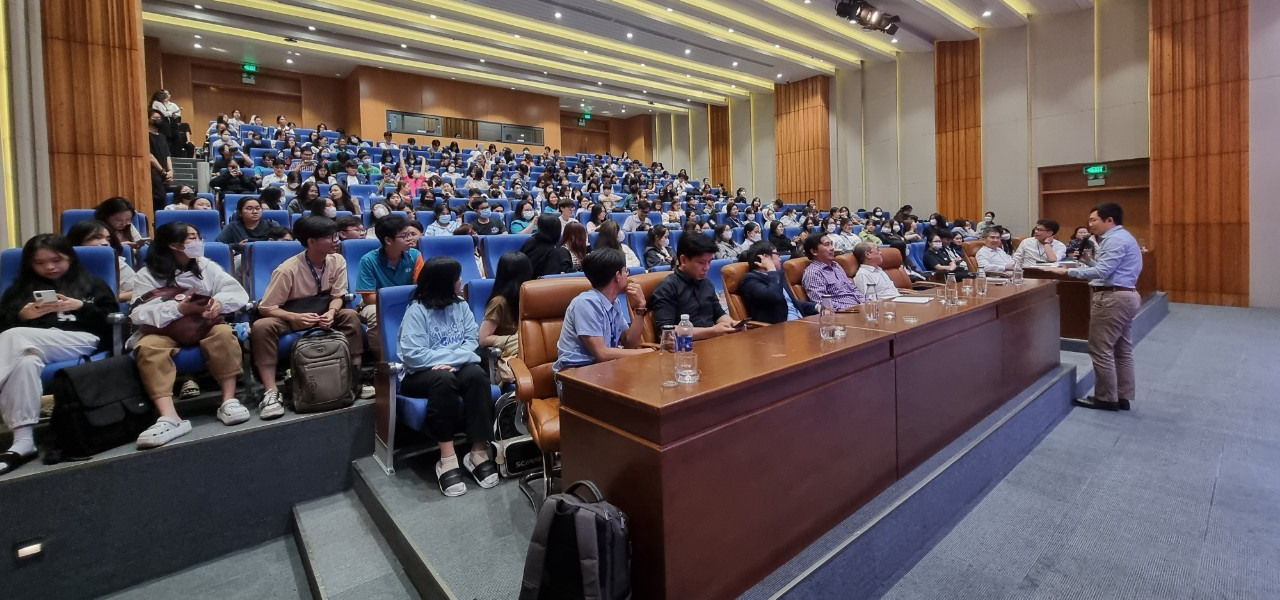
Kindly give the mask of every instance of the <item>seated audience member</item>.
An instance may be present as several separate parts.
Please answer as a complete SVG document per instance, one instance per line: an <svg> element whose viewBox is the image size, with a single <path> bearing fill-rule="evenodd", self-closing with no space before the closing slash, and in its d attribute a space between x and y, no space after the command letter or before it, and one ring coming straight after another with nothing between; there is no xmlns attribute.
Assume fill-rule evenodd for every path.
<svg viewBox="0 0 1280 600"><path fill-rule="evenodd" d="M1054 238L1059 230L1059 224L1055 221L1047 219L1042 219L1037 221L1030 238L1023 239L1013 254L1014 260L1019 262L1023 267L1033 266L1042 263L1055 263L1066 258L1067 250L1065 244Z"/></svg>
<svg viewBox="0 0 1280 600"><path fill-rule="evenodd" d="M962 257L958 260L947 251L947 242L943 241L942 235L952 235L948 233L942 233L934 232L927 245L924 256L924 266L926 270L933 271L944 275L953 274L959 279L968 275L967 266Z"/></svg>
<svg viewBox="0 0 1280 600"><path fill-rule="evenodd" d="M342 165L343 171L337 177L338 182L349 188L352 185L360 185L369 183L369 175L359 172L359 164L354 160L348 160Z"/></svg>
<svg viewBox="0 0 1280 600"><path fill-rule="evenodd" d="M858 235L860 241L867 242L879 245L884 243L877 233L881 225L880 220L869 220L867 224Z"/></svg>
<svg viewBox="0 0 1280 600"><path fill-rule="evenodd" d="M974 228L973 222L968 220L957 221L953 230L958 230L965 237L971 237L976 238L980 236L980 232Z"/></svg>
<svg viewBox="0 0 1280 600"><path fill-rule="evenodd" d="M391 214L396 211L403 211L412 216L415 213L413 207L399 193L391 192L381 201L371 206L370 210L372 217L376 220Z"/></svg>
<svg viewBox="0 0 1280 600"><path fill-rule="evenodd" d="M562 231L564 227L571 223L577 222L575 204L572 199L565 197L556 203L557 214L561 223Z"/></svg>
<svg viewBox="0 0 1280 600"><path fill-rule="evenodd" d="M260 189L252 175L242 169L239 163L233 162L227 166L227 173L216 176L210 180L209 185L211 189L219 189L222 193L234 194L255 193Z"/></svg>
<svg viewBox="0 0 1280 600"><path fill-rule="evenodd" d="M483 257L481 253L479 236L475 232L472 224L462 223L454 232L454 236L469 236L473 245L473 257L477 273L485 273Z"/></svg>
<svg viewBox="0 0 1280 600"><path fill-rule="evenodd" d="M274 269L267 287L259 303L260 318L253 323L250 336L254 364L265 390L262 403L278 402L281 396L275 379L280 337L288 332L316 328L338 331L346 337L351 360L352 374L359 374L363 344L359 317L355 310L344 307L344 297L347 292L347 265L341 254L337 253L338 241L334 220L308 214L299 219L293 230L295 239L302 245L304 251L287 259ZM371 396L371 389L359 389L361 398Z"/></svg>
<svg viewBox="0 0 1280 600"><path fill-rule="evenodd" d="M609 220L602 223L597 232L597 237L593 251L603 248L610 248L622 251L628 268L642 267L641 262L629 245L624 243L625 239L625 234L614 220Z"/></svg>
<svg viewBox="0 0 1280 600"><path fill-rule="evenodd" d="M883 263L883 257L878 246L865 242L859 242L854 248L853 253L860 266L854 278L854 283L867 300L883 300L897 297L901 294L885 271L880 267ZM874 284L876 293L871 293L870 288Z"/></svg>
<svg viewBox="0 0 1280 600"><path fill-rule="evenodd" d="M811 261L804 271L802 278L803 287L810 300L820 303L824 295L830 295L833 310L842 310L865 302L865 298L856 285L847 276L842 266L835 262L834 244L828 236L815 234L807 237L803 245L804 253Z"/></svg>
<svg viewBox="0 0 1280 600"><path fill-rule="evenodd" d="M682 314L688 314L692 323L694 339L707 339L736 331L732 320L722 307L713 284L705 278L716 250L716 244L705 235L681 236L677 251L677 262L671 274L660 282L650 298L650 307L654 314L655 340L664 325L678 325Z"/></svg>
<svg viewBox="0 0 1280 600"><path fill-rule="evenodd" d="M258 195L258 200L264 210L283 210L285 207L283 203L284 191L282 187L272 187L261 191Z"/></svg>
<svg viewBox="0 0 1280 600"><path fill-rule="evenodd" d="M616 195L613 191L613 186L604 186L604 188L597 197L597 201L603 208L605 212L612 212L617 204L623 201L623 198Z"/></svg>
<svg viewBox="0 0 1280 600"><path fill-rule="evenodd" d="M839 228L835 234L829 234L835 246L837 254L842 254L852 252L854 247L861 241L857 234L853 232L854 222L848 218L841 218L838 223Z"/></svg>
<svg viewBox="0 0 1280 600"><path fill-rule="evenodd" d="M409 224L409 220L398 215L391 215L378 220L374 227L376 236L382 246L367 253L359 260L356 290L362 298L362 305L359 310L360 319L368 326L367 333L370 347L380 349L376 299L377 291L385 287L411 285L416 281L423 264L421 253L416 247L417 233Z"/></svg>
<svg viewBox="0 0 1280 600"><path fill-rule="evenodd" d="M110 228L117 241L124 246L135 244L142 240L141 234L133 224L133 220L136 214L134 206L127 198L119 197L112 197L102 202L95 208L94 219L106 223Z"/></svg>
<svg viewBox="0 0 1280 600"><path fill-rule="evenodd" d="M651 351L640 346L647 307L639 284L630 282L624 256L615 248L598 248L590 253L584 263L584 273L593 288L579 294L569 303L557 343L558 357L553 366L553 371L557 373L566 369L585 366Z"/></svg>
<svg viewBox="0 0 1280 600"><path fill-rule="evenodd" d="M738 256L753 244L763 239L761 226L757 223L753 221L747 221L743 228L744 238L743 243L738 245Z"/></svg>
<svg viewBox="0 0 1280 600"><path fill-rule="evenodd" d="M781 255L789 257L795 255L796 249L793 240L786 235L785 228L786 227L782 221L775 220L770 222L768 239L774 246L778 250Z"/></svg>
<svg viewBox="0 0 1280 600"><path fill-rule="evenodd" d="M268 230L267 237L267 241L294 241L291 231L282 226L274 226Z"/></svg>
<svg viewBox="0 0 1280 600"><path fill-rule="evenodd" d="M595 232L607 220L611 220L608 216L608 210L601 204L596 204L590 209L588 219L586 223L586 227L588 234Z"/></svg>
<svg viewBox="0 0 1280 600"><path fill-rule="evenodd" d="M8 450L0 454L0 476L27 463L37 455L33 429L39 420L42 393L41 373L47 363L71 360L105 349L111 344L111 327L106 316L120 309L115 293L104 281L88 272L81 264L72 246L65 238L51 234L40 234L27 241L23 247L18 276L0 298L0 414L6 427L13 433L13 441ZM44 303L34 300L34 292L52 289L57 295L57 301Z"/></svg>
<svg viewBox="0 0 1280 600"><path fill-rule="evenodd" d="M320 191L317 185L311 181L302 183L297 189L297 192L293 199L288 202L286 209L291 213L299 214L309 210L314 203L321 198Z"/></svg>
<svg viewBox="0 0 1280 600"><path fill-rule="evenodd" d="M987 211L984 215L984 219L976 225L976 229L981 232L988 228L996 227L995 214L993 211ZM983 237L980 233L979 237Z"/></svg>
<svg viewBox="0 0 1280 600"><path fill-rule="evenodd" d="M335 220L339 236L342 240L355 239L362 239L367 236L367 232L363 224L363 220L359 217L351 215L344 215Z"/></svg>
<svg viewBox="0 0 1280 600"><path fill-rule="evenodd" d="M447 202L439 202L433 210L434 218L431 224L427 225L424 235L428 237L453 235L459 225L452 212L448 207Z"/></svg>
<svg viewBox="0 0 1280 600"><path fill-rule="evenodd" d="M172 392L176 379L176 369L173 358L181 346L165 330L181 319L211 319L237 311L249 303L247 292L233 277L203 255L203 241L195 228L179 221L158 228L144 268L138 272L136 290L138 298L131 310L130 319L140 328L128 342L136 353L139 377L161 416L156 423L137 437L137 448L144 449L160 446L191 431L190 421L181 420L174 406ZM224 323L210 327L198 343L208 370L221 387L222 401L216 415L226 426L246 422L251 415L236 396L237 379L242 372L241 347L233 327ZM283 406L277 397L273 403L263 402L260 411L261 419L272 419L283 415ZM208 302L196 302L196 298L208 298ZM185 299L179 300L176 294L185 294Z"/></svg>
<svg viewBox="0 0 1280 600"><path fill-rule="evenodd" d="M739 205L731 200L729 204L726 205L725 214L721 221L722 224L727 224L729 227L734 228L743 226L743 221L740 215Z"/></svg>
<svg viewBox="0 0 1280 600"><path fill-rule="evenodd" d="M1096 246L1091 237L1087 227L1082 226L1077 228L1066 248L1065 258L1069 260L1083 261L1083 259L1092 257L1096 252Z"/></svg>
<svg viewBox="0 0 1280 600"><path fill-rule="evenodd" d="M651 270L656 267L672 265L672 256L669 248L670 236L668 229L662 225L656 225L646 233L646 246L644 260L646 269Z"/></svg>
<svg viewBox="0 0 1280 600"><path fill-rule="evenodd" d="M283 187L288 181L286 169L286 164L283 160L277 159L272 163L272 173L263 177L260 183L260 189L264 190L270 187Z"/></svg>
<svg viewBox="0 0 1280 600"><path fill-rule="evenodd" d="M198 197L195 192L190 186L182 185L174 193L171 202L165 206L162 210L187 210L191 209L192 201Z"/></svg>
<svg viewBox="0 0 1280 600"><path fill-rule="evenodd" d="M917 231L917 225L918 221L916 217L912 216L906 216L902 222L900 235L907 244L923 241L922 237Z"/></svg>
<svg viewBox="0 0 1280 600"><path fill-rule="evenodd" d="M572 265L571 272L581 272L583 260L590 250L586 228L580 223L575 220L565 225L563 231L560 244L568 252Z"/></svg>
<svg viewBox="0 0 1280 600"><path fill-rule="evenodd" d="M954 231L948 234L950 237L950 243L945 245L946 253L957 266L957 274L963 273L966 276L971 277L975 275L970 270L964 246L966 236L962 232Z"/></svg>
<svg viewBox="0 0 1280 600"><path fill-rule="evenodd" d="M800 225L800 218L798 217L794 208L787 208L783 213L779 220L784 227L794 227Z"/></svg>
<svg viewBox="0 0 1280 600"><path fill-rule="evenodd" d="M498 367L498 378L503 383L514 383L514 376L506 362L518 355L518 339L519 303L520 285L534 278L532 266L527 256L519 252L507 252L500 257L496 269L492 291L486 305L478 336L480 346L498 349L500 356L500 363Z"/></svg>
<svg viewBox="0 0 1280 600"><path fill-rule="evenodd" d="M304 215L320 216L334 220L337 216L337 207L333 199L326 196L316 200L311 204L308 211Z"/></svg>
<svg viewBox="0 0 1280 600"><path fill-rule="evenodd" d="M67 240L74 246L103 246L112 247L117 256L118 298L120 302L129 302L134 288L135 271L129 265L123 256L123 247L111 235L109 227L104 223L94 220L76 222L67 233Z"/></svg>
<svg viewBox="0 0 1280 600"><path fill-rule="evenodd" d="M439 445L440 459L434 468L441 492L446 496L460 496L468 490L461 471L463 467L482 488L492 488L500 482L497 467L488 455L488 443L493 433L494 407L488 378L479 363L478 346L478 326L471 310L462 298L461 266L453 257L432 257L423 266L416 290L403 318L397 349L406 370L400 385L401 394L413 397L429 398L423 424L429 434ZM452 441L461 420L472 450L462 458L461 467Z"/></svg>
<svg viewBox="0 0 1280 600"><path fill-rule="evenodd" d="M487 199L480 197L471 204L471 209L477 213L477 217L471 224L476 233L481 236L498 235L502 234L506 232L506 227L500 218L496 218Z"/></svg>
<svg viewBox="0 0 1280 600"><path fill-rule="evenodd" d="M817 313L817 304L810 301L800 301L794 297L783 272L781 258L773 244L767 241L756 241L740 255L740 259L749 264L751 270L743 276L738 288L748 315L753 320L773 324L796 319Z"/></svg>
<svg viewBox="0 0 1280 600"><path fill-rule="evenodd" d="M527 234L532 233L529 229L534 226L534 223L537 213L531 200L526 199L520 201L516 206L515 211L515 215L510 224L509 232L513 234Z"/></svg>
<svg viewBox="0 0 1280 600"><path fill-rule="evenodd" d="M572 261L569 251L559 245L561 230L560 218L553 213L545 213L537 219L537 229L528 240L527 239L519 250L531 260L535 277L552 274L572 272Z"/></svg>
<svg viewBox="0 0 1280 600"><path fill-rule="evenodd" d="M994 227L989 227L983 230L982 235L984 246L977 251L976 258L978 270L989 273L1002 274L1013 267L1014 262L1012 257L1006 253L1002 246L1001 231Z"/></svg>
<svg viewBox="0 0 1280 600"><path fill-rule="evenodd" d="M733 231L731 226L725 223L723 223L714 227L714 238L716 250L715 249L714 259L738 259L739 247L733 240Z"/></svg>
<svg viewBox="0 0 1280 600"><path fill-rule="evenodd" d="M280 224L270 219L263 219L263 207L256 197L246 196L239 199L235 215L217 235L216 241L227 244L236 255L242 253L246 244L250 242L267 240L269 231Z"/></svg>
<svg viewBox="0 0 1280 600"><path fill-rule="evenodd" d="M358 216L362 215L362 210L358 202L351 196L346 187L336 183L328 184L328 196L334 203L338 210L350 212L354 215Z"/></svg>
<svg viewBox="0 0 1280 600"><path fill-rule="evenodd" d="M651 225L649 218L649 214L651 206L650 202L646 198L638 201L636 211L624 221L622 228L623 232L628 233L647 230Z"/></svg>

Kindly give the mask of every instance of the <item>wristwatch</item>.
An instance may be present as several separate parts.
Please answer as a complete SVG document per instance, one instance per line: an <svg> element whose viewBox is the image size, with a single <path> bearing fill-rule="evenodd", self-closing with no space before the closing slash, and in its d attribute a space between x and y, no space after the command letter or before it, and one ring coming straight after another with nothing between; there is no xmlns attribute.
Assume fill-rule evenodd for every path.
<svg viewBox="0 0 1280 600"><path fill-rule="evenodd" d="M634 312L638 315L643 316L647 314L649 308L641 306L643 307L639 307L633 308L633 312Z"/></svg>

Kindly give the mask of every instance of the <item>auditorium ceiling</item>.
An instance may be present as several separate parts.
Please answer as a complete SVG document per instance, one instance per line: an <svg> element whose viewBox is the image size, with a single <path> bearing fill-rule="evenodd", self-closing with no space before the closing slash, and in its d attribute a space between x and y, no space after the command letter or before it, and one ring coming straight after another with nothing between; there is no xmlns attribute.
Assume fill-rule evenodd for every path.
<svg viewBox="0 0 1280 600"><path fill-rule="evenodd" d="M1021 26L1034 14L1090 9L1093 0L872 0L877 9L902 17L896 35L867 31L835 15L834 0L377 0L143 0L145 34L161 39L162 51L328 76L343 76L361 64L557 96L566 110L589 104L599 114L622 117L643 112L683 112L696 105L719 104L771 89L775 83L800 80L840 68L860 68L863 61L892 61L899 52L929 52L934 41L975 39L979 28Z"/></svg>

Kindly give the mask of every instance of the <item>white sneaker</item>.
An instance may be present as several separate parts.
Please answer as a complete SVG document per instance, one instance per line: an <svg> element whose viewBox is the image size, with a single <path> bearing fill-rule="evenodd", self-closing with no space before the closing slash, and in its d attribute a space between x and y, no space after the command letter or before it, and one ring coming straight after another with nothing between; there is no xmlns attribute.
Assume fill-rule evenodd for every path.
<svg viewBox="0 0 1280 600"><path fill-rule="evenodd" d="M242 405L238 399L229 399L222 404L217 412L217 418L226 425L236 425L247 421L250 417L250 412Z"/></svg>
<svg viewBox="0 0 1280 600"><path fill-rule="evenodd" d="M201 392L199 385L193 380L187 380L182 386L180 390L179 397L182 399L187 399L199 396Z"/></svg>
<svg viewBox="0 0 1280 600"><path fill-rule="evenodd" d="M260 418L263 420L270 420L281 417L284 413L284 407L281 401L281 393L277 390L271 390L265 392L262 400L259 405L260 411Z"/></svg>
<svg viewBox="0 0 1280 600"><path fill-rule="evenodd" d="M136 444L138 449L147 449L161 446L190 432L192 428L190 421L184 420L180 421L167 417L160 417L155 423L139 435Z"/></svg>
<svg viewBox="0 0 1280 600"><path fill-rule="evenodd" d="M374 397L376 393L374 386L370 385L361 385L359 393L359 399L370 399Z"/></svg>

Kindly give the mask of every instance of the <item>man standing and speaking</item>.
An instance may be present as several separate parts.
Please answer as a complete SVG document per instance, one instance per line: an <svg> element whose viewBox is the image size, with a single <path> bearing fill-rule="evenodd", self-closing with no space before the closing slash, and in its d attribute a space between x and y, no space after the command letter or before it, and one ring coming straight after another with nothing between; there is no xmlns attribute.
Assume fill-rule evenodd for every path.
<svg viewBox="0 0 1280 600"><path fill-rule="evenodd" d="M1047 271L1091 281L1091 306L1088 344L1096 379L1094 396L1073 400L1074 405L1107 411L1128 410L1136 392L1136 378L1132 352L1131 326L1140 306L1140 298L1136 286L1143 264L1140 247L1135 238L1123 226L1123 210L1115 203L1104 203L1096 206L1088 217L1088 230L1100 241L1094 262L1075 268L1052 268Z"/></svg>

